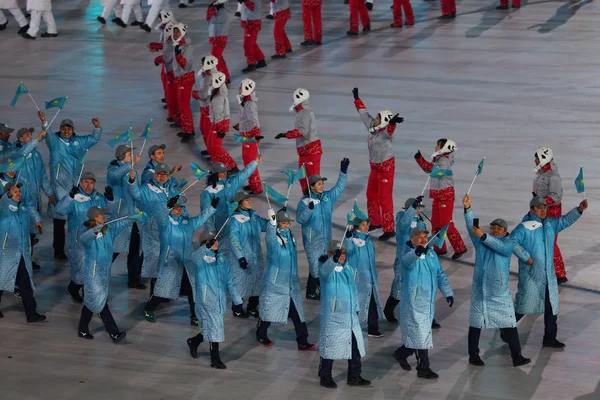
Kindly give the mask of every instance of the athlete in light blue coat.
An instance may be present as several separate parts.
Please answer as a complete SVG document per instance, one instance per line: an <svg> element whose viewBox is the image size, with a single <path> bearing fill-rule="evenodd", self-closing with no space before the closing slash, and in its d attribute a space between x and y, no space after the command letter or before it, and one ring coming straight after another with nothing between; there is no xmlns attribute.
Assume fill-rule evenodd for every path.
<svg viewBox="0 0 600 400"><path fill-rule="evenodd" d="M516 295L515 308L517 323L526 314L535 314L544 313L544 319L545 329L543 341L543 347L564 348L565 344L557 341L557 316L559 312L559 295L554 264L554 236L577 221L588 206L587 200L582 201L578 206L559 218L547 218L547 205L543 197L534 197L530 203L530 212L524 216L523 222L514 229L511 235L511 239L515 245L522 247L530 257L525 263L520 256L518 290Z"/></svg>
<svg viewBox="0 0 600 400"><path fill-rule="evenodd" d="M340 173L335 186L330 190L324 191L324 182L328 179L315 174L309 177L309 192L299 203L297 207L297 220L302 226L302 238L309 266L309 274L306 291L306 298L319 301L319 283L318 260L325 252L327 244L331 241L331 230L333 207L345 188L347 181L347 171L350 161L345 157L341 162Z"/></svg>
<svg viewBox="0 0 600 400"><path fill-rule="evenodd" d="M5 123L0 123L0 159L9 158L15 160L20 157L25 157L29 154L34 151L37 145L46 135L46 130L42 130L38 138L26 144L19 145L19 141L13 144L9 143L10 135L15 129L8 127ZM22 135L24 130L30 133L35 130L32 128L21 128L17 134L18 140L20 134Z"/></svg>
<svg viewBox="0 0 600 400"><path fill-rule="evenodd" d="M227 256L238 291L242 298L248 297L248 304L246 313L239 314L233 310L234 317L242 317L246 314L258 318L259 316L258 305L263 283L264 270L265 266L261 241L262 232L266 232L268 223L266 219L259 216L252 208L252 202L251 195L244 192L238 192L233 202L239 205L231 217L228 224L227 245Z"/></svg>
<svg viewBox="0 0 600 400"><path fill-rule="evenodd" d="M428 247L428 232L416 227L411 233L410 242L402 259L402 282L400 312L400 323L403 340L403 345L396 350L393 355L403 369L408 371L412 368L406 359L415 352L418 361L417 370L418 377L428 379L435 379L439 376L429 368L428 349L433 347L431 326L435 311L435 295L439 288L451 308L454 302L454 295L443 269L434 250Z"/></svg>
<svg viewBox="0 0 600 400"><path fill-rule="evenodd" d="M226 257L219 250L219 244L212 234L208 233L206 239L202 241L199 249L192 254L191 261L195 267L196 273L195 277L196 295L195 299L196 311L199 317L199 325L201 332L194 337L186 339L192 358L198 358L197 348L205 339L210 343L211 368L226 369L226 365L221 361L219 353L219 343L225 341L224 330L224 317L227 307L227 292L231 296L234 308L243 313L243 301L238 292L229 266Z"/></svg>
<svg viewBox="0 0 600 400"><path fill-rule="evenodd" d="M141 179L141 183L144 184L151 180L154 176L156 166L159 164L165 164L165 155L164 151L166 147L165 143L160 145L151 145L148 151L148 155L150 159L146 165L143 171ZM173 176L174 174L182 169L182 165L176 164L170 172L167 186L177 186L178 184L177 180Z"/></svg>
<svg viewBox="0 0 600 400"><path fill-rule="evenodd" d="M46 320L46 316L38 314L36 310L37 306L33 293L35 289L32 278L30 232L29 219L34 219L38 229L42 229L41 219L39 215L30 213L29 209L22 201L21 189L22 183L10 182L4 186L0 202L0 298L3 290L13 292L15 287L18 286L25 311L27 322L41 322ZM4 315L0 311L0 318Z"/></svg>
<svg viewBox="0 0 600 400"><path fill-rule="evenodd" d="M513 251L520 257L525 257L525 253L520 246L514 246L510 240L506 221L502 219L495 219L490 224L489 233L484 233L471 207L471 197L467 194L463 199L466 225L476 252L476 256L471 295L470 315L468 339L469 363L476 366L483 366L484 363L479 355L479 341L482 328L500 328L503 336L508 341L514 367L528 364L531 360L522 356L513 305L512 295L509 286L510 262Z"/></svg>
<svg viewBox="0 0 600 400"><path fill-rule="evenodd" d="M364 219L355 216L353 223L355 229L347 231L344 246L346 248L349 264L354 267L356 276L355 280L357 289L359 320L362 324L367 323L368 329L368 335L371 337L380 338L384 336L379 330L379 320L383 319L383 313L381 303L379 298L378 277L375 262L375 247L369 235L370 218Z"/></svg>
<svg viewBox="0 0 600 400"><path fill-rule="evenodd" d="M260 317L256 332L257 341L266 346L272 346L273 342L267 337L267 330L272 322L281 323L287 323L288 318L292 319L296 333L297 348L301 351L314 349L315 345L308 342L308 332L300 290L297 261L296 241L290 230L291 220L289 214L283 209L276 213L270 208L266 237L267 251L267 263L261 296L260 309Z"/></svg>
<svg viewBox="0 0 600 400"><path fill-rule="evenodd" d="M71 269L71 280L66 290L73 302L81 304L83 301L80 291L83 286L83 271L85 260L85 248L79 239L80 234L85 230L83 223L88 220L87 213L90 207L95 206L103 209L108 207L108 201L112 202L113 198L112 189L107 185L104 196L95 190L96 176L90 172L86 172L82 174L81 180L78 186L72 188L71 192L56 204L56 212L61 215L68 216L69 252L69 261Z"/></svg>
<svg viewBox="0 0 600 400"><path fill-rule="evenodd" d="M340 241L331 241L327 247L327 255L322 255L319 259L321 264L319 269L321 282L320 333L319 351L320 355L319 375L321 387L336 388L336 384L332 377L333 360L348 360L348 368L347 383L352 386L368 386L371 382L361 377L362 368L361 359L365 354L365 347L359 321L359 307L357 289L355 281L357 274L356 269L346 260L346 249L342 248Z"/></svg>
<svg viewBox="0 0 600 400"><path fill-rule="evenodd" d="M83 271L84 281L84 305L82 309L78 330L78 337L89 340L95 339L89 332L89 325L94 312L99 313L107 331L115 344L120 342L127 334L123 331L119 331L107 303L109 289L114 241L118 233L133 223L133 219L124 219L105 225L106 214L110 210L94 206L89 208L86 214L88 218L81 229L88 229L80 235L79 239L85 248L85 262Z"/></svg>

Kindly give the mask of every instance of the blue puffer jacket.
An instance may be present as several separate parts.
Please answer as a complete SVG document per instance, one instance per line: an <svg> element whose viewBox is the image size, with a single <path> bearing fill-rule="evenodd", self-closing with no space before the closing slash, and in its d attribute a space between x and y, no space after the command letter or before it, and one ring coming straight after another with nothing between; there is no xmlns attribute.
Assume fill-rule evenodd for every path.
<svg viewBox="0 0 600 400"><path fill-rule="evenodd" d="M262 288L264 268L265 268L261 240L261 233L267 230L268 221L262 217L258 216L254 210L243 210L239 207L228 224L227 247L227 254L229 262L238 291L242 297L260 296ZM243 257L247 260L248 265L246 269L240 268L239 259Z"/></svg>
<svg viewBox="0 0 600 400"><path fill-rule="evenodd" d="M277 228L269 223L267 229L266 237L267 251L267 264L260 301L259 310L261 319L268 322L287 323L291 299L293 301L302 323L305 318L298 274L296 242L290 230Z"/></svg>
<svg viewBox="0 0 600 400"><path fill-rule="evenodd" d="M131 163L124 163L115 159L109 165L107 169L107 184L112 187L114 195L114 205L113 216L116 218L133 214L138 211L136 207L135 202L129 191L128 175L131 169ZM115 239L114 249L115 253L127 253L129 250L132 223L125 229L123 229Z"/></svg>
<svg viewBox="0 0 600 400"><path fill-rule="evenodd" d="M29 182L22 177L20 177L18 182L22 184L21 191L21 199L20 203L23 204L26 209L31 215L31 221L28 227L30 234L38 234L37 229L35 226L36 223L42 221L41 216L32 198L33 190ZM5 185L11 182L16 183L18 174L12 178L8 177L5 173L0 173L0 190L4 190L3 189Z"/></svg>
<svg viewBox="0 0 600 400"><path fill-rule="evenodd" d="M56 204L56 212L61 215L68 217L69 253L69 261L71 268L71 280L75 283L79 285L83 284L83 271L85 260L85 248L81 242L79 237L81 232L87 230L82 224L89 219L87 217L87 212L90 207L97 206L101 208L106 208L108 203L105 197L94 189L91 194L85 193L80 187L78 193L72 198L68 195L66 196Z"/></svg>
<svg viewBox="0 0 600 400"><path fill-rule="evenodd" d="M212 200L216 197L220 198L216 213L206 224L207 231L212 232L218 232L228 218L228 203L232 201L237 192L257 168L258 164L253 160L242 170L238 173L224 180L219 180L214 188L210 184L205 188L201 195L201 209L204 210L211 207Z"/></svg>
<svg viewBox="0 0 600 400"><path fill-rule="evenodd" d="M37 210L41 212L42 201L41 196L42 191L48 197L52 196L53 194L44 163L41 155L38 150L34 148L30 151L25 153L31 147L30 143L34 141L32 138L28 143L24 144L20 142L15 143L15 147L20 151L24 153L25 161L23 168L20 172L22 178L29 182L32 193L32 200Z"/></svg>
<svg viewBox="0 0 600 400"><path fill-rule="evenodd" d="M524 251L523 257L519 257L519 280L515 303L515 311L520 314L531 314L544 313L545 307L545 292L547 286L554 316L559 313L559 294L554 265L554 236L574 223L582 216L576 207L568 213L558 218L547 218L543 221L530 212L524 216L523 222L514 229L511 235L511 239L514 245L522 247ZM530 257L534 259L531 266L524 263Z"/></svg>
<svg viewBox="0 0 600 400"><path fill-rule="evenodd" d="M192 254L191 260L195 267L196 272L195 279L196 292L195 301L195 306L200 328L205 340L211 342L221 342L225 341L224 330L224 315L227 309L227 292L231 296L232 302L236 305L242 304L242 299L238 292L230 269L226 259L222 253L207 249L204 245Z"/></svg>
<svg viewBox="0 0 600 400"><path fill-rule="evenodd" d="M23 144L17 141L13 144L0 140L0 160L6 158L10 158L14 160L20 157L25 157L34 151L36 147L39 142L35 139L31 139L27 144Z"/></svg>
<svg viewBox="0 0 600 400"><path fill-rule="evenodd" d="M318 278L318 258L326 252L326 248L331 239L331 229L333 209L335 203L341 195L346 186L347 180L347 175L341 172L335 185L331 190L318 194L311 193L311 197L306 196L298 203L296 221L302 225L302 233L303 243L307 256L309 267L309 271L313 278ZM308 206L311 201L315 202L313 211Z"/></svg>
<svg viewBox="0 0 600 400"><path fill-rule="evenodd" d="M378 276L375 263L375 247L371 239L369 234L354 230L351 238L344 240L344 246L346 249L349 262L355 269L356 276L355 281L357 290L360 322L365 323L367 322L370 303L373 294L375 297L376 309L379 320L383 319L383 312L379 296L378 280Z"/></svg>
<svg viewBox="0 0 600 400"><path fill-rule="evenodd" d="M357 289L355 281L356 271L347 261L344 266L334 262L332 257L321 263L319 277L321 286L320 321L320 336L319 351L322 358L327 359L352 359L352 335L355 336L361 357L365 356L365 346L359 320L359 310Z"/></svg>
<svg viewBox="0 0 600 400"><path fill-rule="evenodd" d="M435 297L439 288L444 297L454 296L453 292L436 254L432 248L427 248L427 252L419 257L415 253L415 249L411 242L408 242L405 254L402 259L402 267L403 273L400 308L400 323L404 345L411 349L428 349L433 347L431 326L435 312Z"/></svg>

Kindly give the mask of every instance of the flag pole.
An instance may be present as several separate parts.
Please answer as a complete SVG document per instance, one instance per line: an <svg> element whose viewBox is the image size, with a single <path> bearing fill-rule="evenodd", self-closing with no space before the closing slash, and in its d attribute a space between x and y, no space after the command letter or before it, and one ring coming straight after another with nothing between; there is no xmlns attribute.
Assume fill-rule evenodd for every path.
<svg viewBox="0 0 600 400"><path fill-rule="evenodd" d="M134 160L134 147L132 135L132 127L129 128L129 133L131 141L131 153L132 157L131 162L131 170L133 170Z"/></svg>
<svg viewBox="0 0 600 400"><path fill-rule="evenodd" d="M38 112L41 111L38 105L29 92L28 90L27 93L30 98L34 104Z"/></svg>
<svg viewBox="0 0 600 400"><path fill-rule="evenodd" d="M421 193L421 196L423 196L428 185L430 181L431 176L428 176L428 178L424 187Z"/></svg>
<svg viewBox="0 0 600 400"><path fill-rule="evenodd" d="M79 186L81 179L85 164L86 163L82 163L82 165L78 179L77 184L77 186ZM86 154L87 156L88 149L86 149Z"/></svg>
<svg viewBox="0 0 600 400"><path fill-rule="evenodd" d="M267 190L265 190L265 194L267 201L269 209L271 209L271 206ZM263 180L263 185L267 185L266 184Z"/></svg>
<svg viewBox="0 0 600 400"><path fill-rule="evenodd" d="M126 219L130 217L128 214L127 216L125 216L109 221L103 224L105 225L105 226L114 222L115 222Z"/></svg>
<svg viewBox="0 0 600 400"><path fill-rule="evenodd" d="M20 178L21 172L23 170L24 166L24 164L19 170L16 181L15 182L15 183L19 183L18 182ZM25 159L25 156L23 156L23 159Z"/></svg>
<svg viewBox="0 0 600 400"><path fill-rule="evenodd" d="M287 196L286 196L288 200L285 201L284 206L285 207L286 207L289 200L289 198L291 190L292 185L288 185L288 187Z"/></svg>
<svg viewBox="0 0 600 400"><path fill-rule="evenodd" d="M421 210L420 213L420 215L422 215L431 223L432 227L432 229L439 229L439 228L435 226L431 219Z"/></svg>
<svg viewBox="0 0 600 400"><path fill-rule="evenodd" d="M306 173L305 180L306 178L307 186L307 190L310 198L312 199L310 186L309 181L308 173ZM303 166L306 172L306 166L303 162Z"/></svg>
<svg viewBox="0 0 600 400"><path fill-rule="evenodd" d="M139 155L141 156L147 140L147 138L144 138L143 144L140 150Z"/></svg>
<svg viewBox="0 0 600 400"><path fill-rule="evenodd" d="M57 112L53 118L47 126L47 128L51 128L50 127L62 109L60 107Z"/></svg>
<svg viewBox="0 0 600 400"><path fill-rule="evenodd" d="M429 246L429 245L434 238L435 240L435 236L436 238L442 230L441 228L439 231L429 238L429 242L428 240L426 247ZM448 225L454 221L451 220L448 224Z"/></svg>
<svg viewBox="0 0 600 400"><path fill-rule="evenodd" d="M340 240L340 245L339 249L341 249L343 246L344 241L346 237L346 232L347 234L350 225L347 224L345 229L344 234L341 241Z"/></svg>
<svg viewBox="0 0 600 400"><path fill-rule="evenodd" d="M200 181L198 180L196 180L196 181L187 186L186 188L179 193L180 196L184 194L187 190Z"/></svg>
<svg viewBox="0 0 600 400"><path fill-rule="evenodd" d="M469 195L471 190L478 175L477 173L476 173L467 192L467 195Z"/></svg>
<svg viewBox="0 0 600 400"><path fill-rule="evenodd" d="M218 239L217 238L221 232L225 227L228 223L231 217L228 217L224 224L223 225L219 230L215 236L214 239Z"/></svg>

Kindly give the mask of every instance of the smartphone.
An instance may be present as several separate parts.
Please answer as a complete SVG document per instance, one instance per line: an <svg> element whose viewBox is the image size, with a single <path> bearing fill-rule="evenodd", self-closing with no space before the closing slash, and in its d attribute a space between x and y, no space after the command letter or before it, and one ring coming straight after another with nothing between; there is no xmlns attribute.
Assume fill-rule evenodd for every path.
<svg viewBox="0 0 600 400"><path fill-rule="evenodd" d="M479 218L474 218L473 221L473 226L478 228L479 226Z"/></svg>

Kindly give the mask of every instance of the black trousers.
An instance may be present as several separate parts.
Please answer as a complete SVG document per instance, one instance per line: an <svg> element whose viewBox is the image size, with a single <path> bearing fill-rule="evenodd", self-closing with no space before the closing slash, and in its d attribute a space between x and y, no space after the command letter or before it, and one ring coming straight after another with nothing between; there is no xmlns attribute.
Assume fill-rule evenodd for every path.
<svg viewBox="0 0 600 400"><path fill-rule="evenodd" d="M115 321L111 313L107 304L106 303L99 315L103 322L106 330L109 334L113 335L117 335L119 331ZM78 327L79 331L89 334L89 324L93 316L93 312L84 305L81 314Z"/></svg>
<svg viewBox="0 0 600 400"><path fill-rule="evenodd" d="M65 244L65 230L66 220L57 219L53 219L53 248L55 253L59 253L64 252Z"/></svg>
<svg viewBox="0 0 600 400"><path fill-rule="evenodd" d="M247 307L247 311L255 311L258 309L259 303L259 296L250 296L248 299ZM233 310L235 305L232 302L232 310Z"/></svg>
<svg viewBox="0 0 600 400"><path fill-rule="evenodd" d="M557 315L553 315L553 311L551 303L550 303L548 287L546 285L545 296L544 324L544 341L551 340L555 340L557 336ZM523 314L515 313L516 319L518 321L525 315Z"/></svg>
<svg viewBox="0 0 600 400"><path fill-rule="evenodd" d="M187 295L189 305L191 314L190 318L196 318L195 308L195 304L191 284L187 274L187 272L184 268L181 284L180 294ZM166 299L162 297L156 296L152 294L144 309L146 311L152 312L157 309L161 302ZM154 289L154 287L151 288Z"/></svg>
<svg viewBox="0 0 600 400"><path fill-rule="evenodd" d="M319 278L315 278L309 273L306 290L306 295L317 295L317 292L320 292L320 283Z"/></svg>
<svg viewBox="0 0 600 400"><path fill-rule="evenodd" d="M428 354L428 349L414 349L408 348L404 346L399 347L395 352L400 358L407 358L413 354L415 354L417 359L417 370L425 370L429 369L430 365Z"/></svg>
<svg viewBox="0 0 600 400"><path fill-rule="evenodd" d="M219 347L219 342L209 342L211 361L213 361L220 360ZM202 333L199 333L199 334L192 338L191 339L192 344L196 347L198 347L204 340Z"/></svg>
<svg viewBox="0 0 600 400"><path fill-rule="evenodd" d="M83 286L84 285L76 284L75 282L71 281L70 282L67 289L71 293L79 293L79 292Z"/></svg>
<svg viewBox="0 0 600 400"><path fill-rule="evenodd" d="M24 258L21 257L18 267L17 274L15 282L15 286L19 288L21 298L25 313L27 317L34 316L37 314L37 304L33 294L33 290L30 279L29 274L25 266ZM1 301L2 291L0 291L0 299Z"/></svg>
<svg viewBox="0 0 600 400"><path fill-rule="evenodd" d="M140 255L141 240L140 233L137 223L133 223L130 239L129 250L127 257L127 264L129 284L130 286L141 282L141 268L143 260L143 255ZM118 257L120 253L113 253L113 262Z"/></svg>
<svg viewBox="0 0 600 400"><path fill-rule="evenodd" d="M513 359L521 354L521 347L517 329L516 327L512 328L501 328L501 333L508 343L510 349L511 355ZM479 354L479 346L478 348L481 332L481 328L471 327L470 325L468 335L468 349L469 355Z"/></svg>
<svg viewBox="0 0 600 400"><path fill-rule="evenodd" d="M298 344L307 344L308 333L307 326L305 322L301 322L299 315L293 301L290 298L290 304L289 309L288 318L292 319L295 328L296 334L296 340ZM256 334L257 337L262 338L267 338L267 331L272 322L264 321L259 318Z"/></svg>
<svg viewBox="0 0 600 400"><path fill-rule="evenodd" d="M377 306L375 299L376 293L372 292L369 306L368 311L368 332L377 332L379 329Z"/></svg>
<svg viewBox="0 0 600 400"><path fill-rule="evenodd" d="M360 353L357 344L356 337L352 333L352 354L351 359L348 360L348 378L359 377L362 371L362 367ZM318 376L321 377L331 377L332 375L333 360L329 359L325 359L321 357L320 360Z"/></svg>

